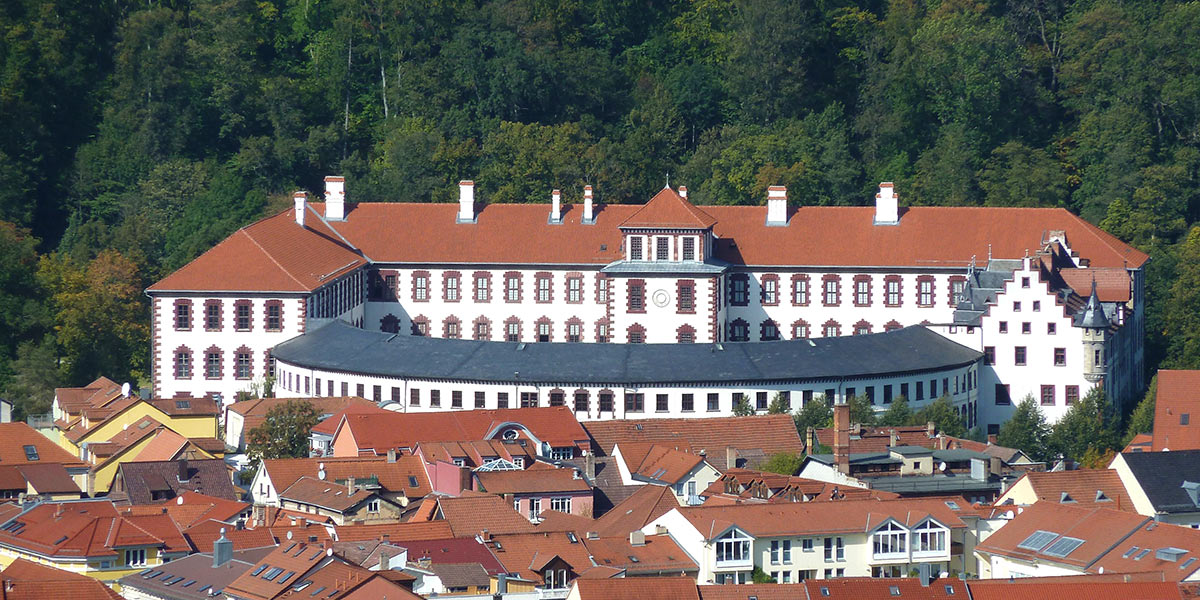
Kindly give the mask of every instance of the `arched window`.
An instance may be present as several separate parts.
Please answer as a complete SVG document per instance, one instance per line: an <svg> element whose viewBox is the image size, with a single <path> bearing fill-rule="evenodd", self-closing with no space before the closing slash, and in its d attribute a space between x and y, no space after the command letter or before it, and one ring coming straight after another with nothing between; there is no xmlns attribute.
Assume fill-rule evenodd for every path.
<svg viewBox="0 0 1200 600"><path fill-rule="evenodd" d="M689 325L682 325L677 330L677 343L694 343L696 339L695 329Z"/></svg>
<svg viewBox="0 0 1200 600"><path fill-rule="evenodd" d="M635 323L628 328L627 332L627 336L628 343L645 343L645 328L639 324Z"/></svg>
<svg viewBox="0 0 1200 600"><path fill-rule="evenodd" d="M872 327L870 323L864 320L861 320L854 325L853 335L865 335L871 333Z"/></svg>

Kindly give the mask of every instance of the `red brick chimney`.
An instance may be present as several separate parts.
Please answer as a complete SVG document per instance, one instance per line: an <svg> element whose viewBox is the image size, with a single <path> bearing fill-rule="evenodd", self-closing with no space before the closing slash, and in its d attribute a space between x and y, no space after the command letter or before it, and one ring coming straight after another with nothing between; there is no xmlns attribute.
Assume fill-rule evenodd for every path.
<svg viewBox="0 0 1200 600"><path fill-rule="evenodd" d="M842 474L849 475L850 416L848 403L839 402L833 408L834 443L833 447L834 463L837 470Z"/></svg>

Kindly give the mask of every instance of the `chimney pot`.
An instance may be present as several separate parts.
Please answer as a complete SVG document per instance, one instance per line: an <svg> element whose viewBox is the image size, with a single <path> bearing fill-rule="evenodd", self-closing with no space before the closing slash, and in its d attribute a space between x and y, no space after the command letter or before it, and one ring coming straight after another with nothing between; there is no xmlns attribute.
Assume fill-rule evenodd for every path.
<svg viewBox="0 0 1200 600"><path fill-rule="evenodd" d="M582 220L584 224L594 224L593 190L592 185L586 185L583 190L584 202L584 214Z"/></svg>
<svg viewBox="0 0 1200 600"><path fill-rule="evenodd" d="M630 532L629 540L631 546L639 547L645 545L645 535L642 531L638 530L634 530Z"/></svg>
<svg viewBox="0 0 1200 600"><path fill-rule="evenodd" d="M476 218L474 208L474 182L469 180L464 180L459 182L459 210L457 216L457 223L472 223L476 222Z"/></svg>
<svg viewBox="0 0 1200 600"><path fill-rule="evenodd" d="M874 222L877 225L897 225L899 220L898 213L898 198L894 192L894 186L892 182L880 182L879 191L876 196L876 208Z"/></svg>
<svg viewBox="0 0 1200 600"><path fill-rule="evenodd" d="M345 179L341 176L327 176L325 179L325 216L326 220L341 221L345 220Z"/></svg>
<svg viewBox="0 0 1200 600"><path fill-rule="evenodd" d="M686 186L679 186L678 191L679 196L684 199L688 199L688 191Z"/></svg>
<svg viewBox="0 0 1200 600"><path fill-rule="evenodd" d="M397 458L396 451L394 448L390 448L387 453L387 463L395 463Z"/></svg>
<svg viewBox="0 0 1200 600"><path fill-rule="evenodd" d="M787 223L787 192L785 186L770 186L767 191L767 211L766 224L769 226L785 226Z"/></svg>
<svg viewBox="0 0 1200 600"><path fill-rule="evenodd" d="M294 203L295 221L301 228L305 227L305 217L307 201L307 194L304 190L295 192L293 197Z"/></svg>
<svg viewBox="0 0 1200 600"><path fill-rule="evenodd" d="M551 191L552 205L552 209L549 222L553 224L558 224L562 222L561 203L561 192L557 188Z"/></svg>

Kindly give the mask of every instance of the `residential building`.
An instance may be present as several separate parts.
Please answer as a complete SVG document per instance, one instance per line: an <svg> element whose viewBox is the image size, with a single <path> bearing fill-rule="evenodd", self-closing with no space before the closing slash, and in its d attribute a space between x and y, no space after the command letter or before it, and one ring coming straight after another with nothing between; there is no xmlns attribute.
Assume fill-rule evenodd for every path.
<svg viewBox="0 0 1200 600"><path fill-rule="evenodd" d="M216 440L218 433L218 406L209 399L197 398L185 398L154 400L146 400L132 396L117 399L102 407L84 408L80 417L74 424L60 429L60 444L70 452L86 459L90 445L107 441L144 418L150 418L186 438L193 439Z"/></svg>
<svg viewBox="0 0 1200 600"><path fill-rule="evenodd" d="M699 494L720 476L720 472L709 463L704 456L683 451L666 445L647 443L625 443L614 446L613 455L624 485L657 485L669 487L681 505L696 505L702 502Z"/></svg>
<svg viewBox="0 0 1200 600"><path fill-rule="evenodd" d="M969 582L970 596L973 600L1009 600L1016 597L1025 600L1062 600L1068 598L1085 598L1089 600L1128 600L1134 598L1145 600L1177 600L1188 597L1180 585L1172 581L1150 580L1136 580L1135 575L1118 573L1113 577L1100 575L1045 577L1032 577L1001 579L973 580Z"/></svg>
<svg viewBox="0 0 1200 600"><path fill-rule="evenodd" d="M183 458L176 460L136 462L127 462L119 464L109 495L110 499L135 505L156 503L174 498L188 491L201 493L207 496L230 500L239 500L242 493L233 486L230 468L220 459L190 460Z"/></svg>
<svg viewBox="0 0 1200 600"><path fill-rule="evenodd" d="M1190 415L1194 413L1200 415L1200 371L1192 370L1159 370L1155 398L1155 411L1153 431L1150 450L1154 451L1175 450L1200 450L1200 425L1192 426L1190 420Z"/></svg>
<svg viewBox="0 0 1200 600"><path fill-rule="evenodd" d="M1200 532L1186 527L1158 522L1139 514L1102 508L1087 508L1051 502L1038 502L1027 507L1012 510L1010 520L975 548L981 579L995 579L1113 573L1153 573L1167 581L1197 581L1200 577Z"/></svg>
<svg viewBox="0 0 1200 600"><path fill-rule="evenodd" d="M749 583L755 567L775 575L779 583L847 577L898 577L921 565L928 565L936 571L973 571L973 561L959 549L973 546L967 526L948 502L930 499L907 499L891 501L867 500L681 507L659 517L642 529L645 534L668 533L699 565L698 583Z"/></svg>
<svg viewBox="0 0 1200 600"><path fill-rule="evenodd" d="M560 468L539 464L529 469L515 470L476 471L473 476L479 491L497 495L512 503L512 508L533 522L539 522L543 511L553 511L591 517L593 496L592 485L581 476L579 471L572 468Z"/></svg>
<svg viewBox="0 0 1200 600"><path fill-rule="evenodd" d="M1016 505L1026 506L1039 502L1054 502L1086 508L1106 508L1115 510L1136 511L1136 507L1126 490L1118 473L1111 469L1080 469L1066 471L1026 473L996 499L996 506Z"/></svg>
<svg viewBox="0 0 1200 600"><path fill-rule="evenodd" d="M310 514L319 519L324 518L337 525L352 523L382 523L400 520L404 513L404 506L398 501L385 496L377 490L379 485L359 486L353 476L349 477L344 484L311 477L303 476L286 488L280 491L278 496L281 509Z"/></svg>
<svg viewBox="0 0 1200 600"><path fill-rule="evenodd" d="M760 503L767 502L798 502L875 499L886 500L898 499L900 495L894 492L849 486L795 476L788 476L767 472L744 469L729 469L699 494L705 501L720 504Z"/></svg>
<svg viewBox="0 0 1200 600"><path fill-rule="evenodd" d="M85 409L94 408L101 408L119 399L126 398L129 394L122 385L117 383L106 377L102 376L85 386L73 388L56 388L51 408L52 425L59 430L64 430L73 426L82 418L82 413Z"/></svg>
<svg viewBox="0 0 1200 600"><path fill-rule="evenodd" d="M68 502L38 503L5 520L0 526L0 561L6 564L21 558L110 582L124 576L189 554L191 549L175 521L168 514L128 514L120 512L108 500L82 500Z"/></svg>
<svg viewBox="0 0 1200 600"><path fill-rule="evenodd" d="M282 398L257 398L235 402L225 407L225 433L224 440L226 445L241 452L246 450L246 439L249 431L263 424L269 411L291 400L305 400L314 406L322 422L352 405L373 405L374 403L355 396L335 396L329 397Z"/></svg>
<svg viewBox="0 0 1200 600"><path fill-rule="evenodd" d="M1128 494L1134 508L1139 514L1152 517L1159 521L1189 526L1200 530L1200 450L1174 450L1169 452L1134 452L1117 454L1108 468L1115 471Z"/></svg>
<svg viewBox="0 0 1200 600"><path fill-rule="evenodd" d="M591 554L593 563L601 567L621 569L625 578L657 577L670 575L688 579L694 582L698 572L698 564L668 535L645 535L641 531L635 530L623 536L605 537L588 537L583 540L586 547Z"/></svg>
<svg viewBox="0 0 1200 600"><path fill-rule="evenodd" d="M731 448L736 464L722 463L720 469L744 467L755 468L776 453L799 455L806 449L789 414L764 414L751 416L674 419L633 419L585 422L583 426L594 441L597 457L611 456L618 443L660 443L719 461L729 458Z"/></svg>
<svg viewBox="0 0 1200 600"><path fill-rule="evenodd" d="M78 499L83 498L83 493L70 474L62 464L32 464L8 466L0 466L0 497L14 499L27 502Z"/></svg>
<svg viewBox="0 0 1200 600"><path fill-rule="evenodd" d="M208 546L212 551L193 555L122 577L119 581L123 596L128 600L210 600L220 596L228 585L252 568L259 561L274 551L275 547L259 548L251 550L235 550L233 542L227 539L222 531L220 537Z"/></svg>
<svg viewBox="0 0 1200 600"><path fill-rule="evenodd" d="M361 458L320 458L268 459L263 461L252 482L250 497L254 504L277 507L281 506L280 492L287 489L303 477L307 477L344 487L353 479L355 487L379 493L382 498L404 506L429 494L431 489L423 462L419 457L407 456L392 456L365 456Z"/></svg>
<svg viewBox="0 0 1200 600"><path fill-rule="evenodd" d="M363 600L384 598L404 600L421 598L375 572L356 566L335 555L332 547L289 541L281 545L227 585L223 591L227 600L274 600L287 597L319 597L326 600Z"/></svg>
<svg viewBox="0 0 1200 600"><path fill-rule="evenodd" d="M7 600L44 600L50 598L69 598L73 600L126 600L120 594L97 580L78 574L18 558L7 566L0 575L0 598Z"/></svg>
<svg viewBox="0 0 1200 600"><path fill-rule="evenodd" d="M498 496L487 494L473 494L456 498L448 497L438 497L435 504L436 509L430 516L430 520L444 520L449 526L453 537L469 537L480 536L485 539L490 535L528 533L536 531L534 524L524 515L513 509L512 503Z"/></svg>
<svg viewBox="0 0 1200 600"><path fill-rule="evenodd" d="M143 416L107 439L88 442L82 449L83 458L92 464L87 480L87 492L91 495L108 493L121 465L128 462L214 459L223 456L224 443L215 437L201 438L187 438L151 416Z"/></svg>
<svg viewBox="0 0 1200 600"><path fill-rule="evenodd" d="M586 574L590 577L616 576L621 573L620 569L599 565L593 562L590 551L579 537L571 532L534 532L526 533L494 534L482 540L504 566L507 572L522 580L534 582L540 596L546 598L565 598L572 582Z"/></svg>
<svg viewBox="0 0 1200 600"><path fill-rule="evenodd" d="M663 343L677 346L669 362L684 367L695 357L683 346L860 335L925 323L988 357L981 369L939 374L936 391L893 376L855 384L860 391L874 385L882 409L889 384L896 398L905 382L916 406L963 386L976 395L955 399L971 426L997 427L1013 410L1011 399L1034 394L1054 422L1074 399L1101 382L1116 406L1123 406L1143 388L1144 254L1063 209L952 207L901 207L894 185L881 183L873 207L788 206L786 187L770 187L765 206L697 206L683 189L665 188L644 204L598 204L587 187L581 204L564 205L560 193L551 193L552 205L476 204L474 182L461 181L459 204L348 203L344 178L328 177L323 203L312 203L299 191L290 209L240 229L203 255L150 287L154 394L233 397L274 376L282 395L359 395L384 403L389 388L422 387L446 371L406 372L377 351L386 339L352 335L342 326L322 334L322 326L334 321L390 335L471 339L515 343ZM526 377L483 385L488 409L498 405L502 384L517 394L539 391ZM275 372L276 346L292 337L315 335L321 342L291 342L288 368ZM346 373L341 343L375 356ZM541 350L523 359L501 343L495 355L536 369ZM470 393L464 372L442 390ZM832 364L825 376L844 375L849 364ZM397 347L440 349L395 338ZM610 419L619 415L594 410L588 418ZM667 414L683 415L679 398ZM758 381L748 387L780 392ZM617 383L646 380L624 376Z"/></svg>
<svg viewBox="0 0 1200 600"><path fill-rule="evenodd" d="M73 455L24 422L0 423L0 465L15 468L36 467L40 465L59 465L73 481L77 489L86 489L89 467L77 455ZM20 484L10 470L0 493L0 497L16 499L22 493L29 493L28 482ZM51 476L57 478L55 474L42 470L37 470L35 476ZM22 472L21 479L27 479ZM62 487L55 484L51 487Z"/></svg>

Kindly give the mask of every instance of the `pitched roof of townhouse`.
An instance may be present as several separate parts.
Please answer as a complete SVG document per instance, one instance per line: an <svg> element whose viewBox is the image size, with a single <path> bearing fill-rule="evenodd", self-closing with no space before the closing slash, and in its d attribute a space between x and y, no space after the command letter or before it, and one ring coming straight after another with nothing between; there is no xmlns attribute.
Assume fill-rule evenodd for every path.
<svg viewBox="0 0 1200 600"><path fill-rule="evenodd" d="M251 529L245 528L239 529L235 526L215 519L204 519L193 523L182 532L196 550L201 551L211 551L214 543L223 535L232 542L234 550L242 550L277 546L276 540L270 529L264 527Z"/></svg>
<svg viewBox="0 0 1200 600"><path fill-rule="evenodd" d="M336 432L338 426L343 416L348 414L371 415L378 415L393 412L382 408L372 401L352 397L346 406L321 421L311 429L312 433L328 435L332 437Z"/></svg>
<svg viewBox="0 0 1200 600"><path fill-rule="evenodd" d="M108 500L89 501L38 504L11 518L0 529L0 544L48 556L81 558L86 557L115 555L117 547L132 545L151 545L160 547L166 552L189 551L190 547L176 523L166 514L148 515L121 515Z"/></svg>
<svg viewBox="0 0 1200 600"><path fill-rule="evenodd" d="M1152 434L1144 433L1139 433L1134 436L1121 452L1145 452L1152 451L1154 439Z"/></svg>
<svg viewBox="0 0 1200 600"><path fill-rule="evenodd" d="M626 535L632 531L640 529L660 516L680 506L669 487L645 484L630 496L619 503L595 521L592 529L604 537Z"/></svg>
<svg viewBox="0 0 1200 600"><path fill-rule="evenodd" d="M743 589L737 590L727 589L734 586L716 585L703 585L697 586L700 600L746 600L753 595L759 600L797 600L801 598L808 599L807 592L802 582L785 584L773 583L752 583L736 586Z"/></svg>
<svg viewBox="0 0 1200 600"><path fill-rule="evenodd" d="M62 411L72 414L76 414L89 407L100 406L121 397L122 385L117 383L106 377L101 376L86 386L74 388L55 388L55 396Z"/></svg>
<svg viewBox="0 0 1200 600"><path fill-rule="evenodd" d="M1195 414L1200 419L1200 370L1160 370L1158 374L1153 431L1152 451L1171 450L1189 450L1200 449L1200 424L1191 425L1191 415Z"/></svg>
<svg viewBox="0 0 1200 600"><path fill-rule="evenodd" d="M448 522L454 537L471 537L486 531L492 534L502 534L532 532L536 528L530 521L513 509L512 504L501 497L488 494L480 494L455 497L438 497L438 511L442 519Z"/></svg>
<svg viewBox="0 0 1200 600"><path fill-rule="evenodd" d="M531 464L537 453L535 448L528 444L523 445L517 440L493 440L433 441L419 442L412 452L421 454L428 463L451 462L457 458L462 458L468 467L478 467L492 459L501 459L513 462L513 458L522 457L527 465Z"/></svg>
<svg viewBox="0 0 1200 600"><path fill-rule="evenodd" d="M408 551L407 561L414 562L427 557L433 564L457 564L472 563L480 565L488 574L497 574L506 572L504 566L496 557L490 548L474 537L454 538L406 541L403 545Z"/></svg>
<svg viewBox="0 0 1200 600"><path fill-rule="evenodd" d="M117 476L123 494L132 505L154 503L153 492L171 490L177 495L187 492L197 492L211 497L234 501L240 497L239 491L233 486L229 467L220 459L210 459L192 460L183 459L162 461L126 462L119 465Z"/></svg>
<svg viewBox="0 0 1200 600"><path fill-rule="evenodd" d="M491 576L480 563L434 563L428 567L447 588L464 588L472 586L486 587L490 584Z"/></svg>
<svg viewBox="0 0 1200 600"><path fill-rule="evenodd" d="M155 409L154 415L161 413L171 418L192 417L207 417L216 418L220 412L220 408L214 400L206 398L155 399L145 400L135 396L120 398L102 407L87 408L82 411L87 426L82 422L67 429L62 434L74 444L78 445L98 430L100 426L137 406L149 406Z"/></svg>
<svg viewBox="0 0 1200 600"><path fill-rule="evenodd" d="M1083 269L1058 269L1058 274L1074 293L1085 298L1091 295L1091 283L1095 280L1098 299L1102 302L1128 302L1131 298L1131 277L1126 269L1119 267L1099 267Z"/></svg>
<svg viewBox="0 0 1200 600"><path fill-rule="evenodd" d="M82 467L87 466L81 460L34 429L24 422L11 422L9 423L0 423L0 464L12 465L56 463L69 467ZM36 460L26 450L26 445L36 448Z"/></svg>
<svg viewBox="0 0 1200 600"><path fill-rule="evenodd" d="M1087 508L1048 502L1039 502L1016 511L1012 519L977 546L977 551L1030 561L1056 562L1087 570L1133 531L1147 522L1148 518L1134 513L1101 508ZM1083 541L1063 557L1045 553L1063 536ZM1036 548L1020 547L1034 541L1041 543ZM1038 538L1030 539L1038 531L1046 533ZM1064 542L1060 549L1068 548L1070 543Z"/></svg>
<svg viewBox="0 0 1200 600"><path fill-rule="evenodd" d="M344 512L378 495L374 492L359 488L350 493L345 485L318 479L313 477L303 476L284 489L279 492L280 499L305 504L317 506L339 512Z"/></svg>
<svg viewBox="0 0 1200 600"><path fill-rule="evenodd" d="M983 355L920 325L865 335L776 341L712 344L608 344L556 342L532 344L398 335L358 328L338 320L331 324L276 345L273 351L279 361L304 368L348 371L381 376L423 380L460 380L529 385L534 383L606 386L613 388L652 383L688 383L781 380L793 381L826 380L831 376L866 377L905 371L915 372L975 364ZM428 413L393 413L399 417L425 414L443 418L480 411Z"/></svg>
<svg viewBox="0 0 1200 600"><path fill-rule="evenodd" d="M345 243L338 234L327 226L310 210L303 228L295 222L295 209L290 209L243 227L191 262L151 286L150 292L187 290L307 292L318 288L339 276L365 264L366 260ZM238 269L229 269L232 264L238 265Z"/></svg>
<svg viewBox="0 0 1200 600"><path fill-rule="evenodd" d="M263 550L245 551L235 550L231 560L218 567L214 567L210 544L208 554L196 554L169 562L123 577L119 581L123 589L136 590L154 597L175 600L211 600L217 594L249 569L263 556L269 552Z"/></svg>
<svg viewBox="0 0 1200 600"><path fill-rule="evenodd" d="M305 228L296 224L294 207L242 228L197 259L150 287L150 291L193 290L309 291L367 261L411 263L580 264L603 265L621 259L621 227L712 227L716 235L715 258L735 265L890 266L965 266L974 255L1018 258L1043 247L1048 231L1063 231L1072 250L1089 261L1091 267L1140 267L1148 256L1064 209L992 207L910 207L901 209L897 226L874 226L874 207L792 206L786 226L765 227L766 206L699 206L681 199L675 190L664 189L644 205L608 204L597 206L594 225L582 225L582 206L565 204L560 225L547 223L548 206L533 204L486 204L479 207L474 224L457 224L457 204L397 203L361 203L350 205L344 222L323 222L324 204L309 203ZM406 244L395 244L394 231L406 230ZM229 273L226 264L244 265L237 273Z"/></svg>
<svg viewBox="0 0 1200 600"><path fill-rule="evenodd" d="M967 583L957 579L940 579L932 582L927 586L922 586L919 578L881 578L855 577L826 580L807 580L803 582L809 598L829 598L833 600L855 600L871 598L899 598L903 600L939 600L952 598L957 599L970 597L967 588ZM701 597L705 600L712 600L706 594ZM720 595L712 598L722 598Z"/></svg>
<svg viewBox="0 0 1200 600"><path fill-rule="evenodd" d="M375 403L360 397L352 396L342 397L277 398L260 398L236 402L228 406L228 410L243 416L243 434L263 423L268 412L274 408L292 401L306 401L313 405L319 415L331 415L335 416L350 405L366 405L375 406Z"/></svg>
<svg viewBox="0 0 1200 600"><path fill-rule="evenodd" d="M514 573L519 577L539 583L543 582L543 568L557 557L570 565L577 574L581 574L587 569L593 567L589 551L581 539L576 536L576 541L572 542L566 533L559 532L532 532L528 533L510 533L493 535L489 542L493 553L509 573Z"/></svg>
<svg viewBox="0 0 1200 600"><path fill-rule="evenodd" d="M934 499L907 498L899 500L850 500L828 502L748 504L732 506L704 506L679 508L679 512L706 539L714 539L733 525L754 536L809 535L821 533L861 532L870 530L891 519L909 527L915 526L929 517L950 528L960 528L966 526L957 514L942 501Z"/></svg>
<svg viewBox="0 0 1200 600"><path fill-rule="evenodd" d="M716 219L700 208L685 199L675 190L665 186L645 204L619 224L620 228L665 228L708 229L716 223Z"/></svg>
<svg viewBox="0 0 1200 600"><path fill-rule="evenodd" d="M614 453L619 452L633 478L647 482L658 482L670 485L678 482L699 465L704 462L705 458L697 454L665 444L649 442L628 442L615 445Z"/></svg>
<svg viewBox="0 0 1200 600"><path fill-rule="evenodd" d="M578 579L573 584L580 600L700 600L698 589L724 587L726 586L697 586L694 578L684 577L635 577L629 578L595 579ZM746 600L745 589L742 594L736 597L731 595L727 600ZM786 600L794 600L796 596L791 596ZM769 600L765 596L760 600Z"/></svg>
<svg viewBox="0 0 1200 600"><path fill-rule="evenodd" d="M699 565L667 534L644 536L644 543L634 545L628 534L621 536L583 539L584 544L597 565L624 569L627 576L648 575L670 572L696 571Z"/></svg>
<svg viewBox="0 0 1200 600"><path fill-rule="evenodd" d="M339 541L331 543L334 553L351 563L369 569L380 565L382 556L397 556L405 551L404 547L380 540L358 540L354 541Z"/></svg>
<svg viewBox="0 0 1200 600"><path fill-rule="evenodd" d="M49 598L70 598L74 600L123 600L122 596L99 580L80 574L40 564L18 557L0 573L0 597L4 600L43 600Z"/></svg>
<svg viewBox="0 0 1200 600"><path fill-rule="evenodd" d="M434 521L375 524L362 524L339 526L335 528L339 541L387 540L398 543L406 543L424 540L434 540L445 539L455 537L450 522L443 520L432 520Z"/></svg>
<svg viewBox="0 0 1200 600"><path fill-rule="evenodd" d="M38 494L64 494L81 493L80 489L62 464L54 463L41 464L31 463L23 465L8 465L0 466L0 488L12 490L17 489L24 491L28 485Z"/></svg>
<svg viewBox="0 0 1200 600"><path fill-rule="evenodd" d="M255 567L245 571L224 588L226 594L242 598L262 600L278 597L309 576L313 570L328 562L329 554L321 545L298 542L288 542L277 547L272 552L258 560ZM341 560L335 557L332 565Z"/></svg>
<svg viewBox="0 0 1200 600"><path fill-rule="evenodd" d="M1031 486L1039 501L1055 502L1069 504L1083 508L1106 508L1120 510L1135 511L1135 508L1117 472L1109 469L1079 469L1077 470L1050 472L1028 472L1023 476Z"/></svg>
<svg viewBox="0 0 1200 600"><path fill-rule="evenodd" d="M403 493L410 498L420 498L430 493L431 487L423 464L419 457L409 456L398 456L392 464L384 456L374 457L360 457L338 458L331 457L309 458L269 459L262 463L276 490L286 489L302 477L313 477L319 479L322 466L325 472L324 481L332 483L341 482L344 486L345 480L352 476L362 483L367 483L370 478L375 478L382 489L392 493Z"/></svg>
<svg viewBox="0 0 1200 600"><path fill-rule="evenodd" d="M1168 581L1125 581L1097 575L974 580L969 583L971 597L975 600L1010 600L1014 598L1027 600L1181 600L1179 584Z"/></svg>
<svg viewBox="0 0 1200 600"><path fill-rule="evenodd" d="M539 463L530 468L512 471L491 471L474 473L484 491L493 494L521 494L543 492L590 492L592 488L578 473L575 469L554 467Z"/></svg>
<svg viewBox="0 0 1200 600"><path fill-rule="evenodd" d="M587 422L583 425L602 455L611 455L616 444L642 442L661 443L689 450L696 454L704 453L709 459L722 463L718 467L724 467L725 449L731 447L740 450L758 449L766 456L778 453L800 454L804 449L792 417L786 414L735 417L664 419L631 419Z"/></svg>
<svg viewBox="0 0 1200 600"><path fill-rule="evenodd" d="M390 412L386 415L369 415L347 414L339 430L350 429L361 450L366 449L382 454L393 448L412 448L420 442L492 439L515 423L523 426L536 438L555 447L573 446L588 439L587 434L576 419L572 410L565 406L547 407L457 411L446 413L402 413Z"/></svg>
<svg viewBox="0 0 1200 600"><path fill-rule="evenodd" d="M854 487L796 476L789 476L755 470L738 468L727 470L701 494L713 500L729 500L734 502L751 501L794 501L786 492L796 491L808 501L854 500L873 499L888 500L900 498L899 494L883 490ZM760 487L767 497L755 496ZM734 492L727 491L727 484L731 485Z"/></svg>
<svg viewBox="0 0 1200 600"><path fill-rule="evenodd" d="M1165 513L1200 511L1200 499L1195 501L1183 485L1186 482L1200 482L1200 449L1196 450L1174 450L1167 452L1140 452L1124 453L1120 456L1125 462L1140 487L1156 511Z"/></svg>
<svg viewBox="0 0 1200 600"><path fill-rule="evenodd" d="M1181 581L1194 578L1200 571L1200 531L1186 526L1151 521L1137 528L1111 551L1102 556L1093 566L1094 571L1124 573L1139 572L1162 572L1166 581Z"/></svg>
<svg viewBox="0 0 1200 600"><path fill-rule="evenodd" d="M215 520L231 524L239 516L250 512L251 505L247 503L209 496L195 492L185 491L181 495L159 503L124 506L119 506L118 511L124 515L143 515L168 514L182 528L187 528L206 520Z"/></svg>

